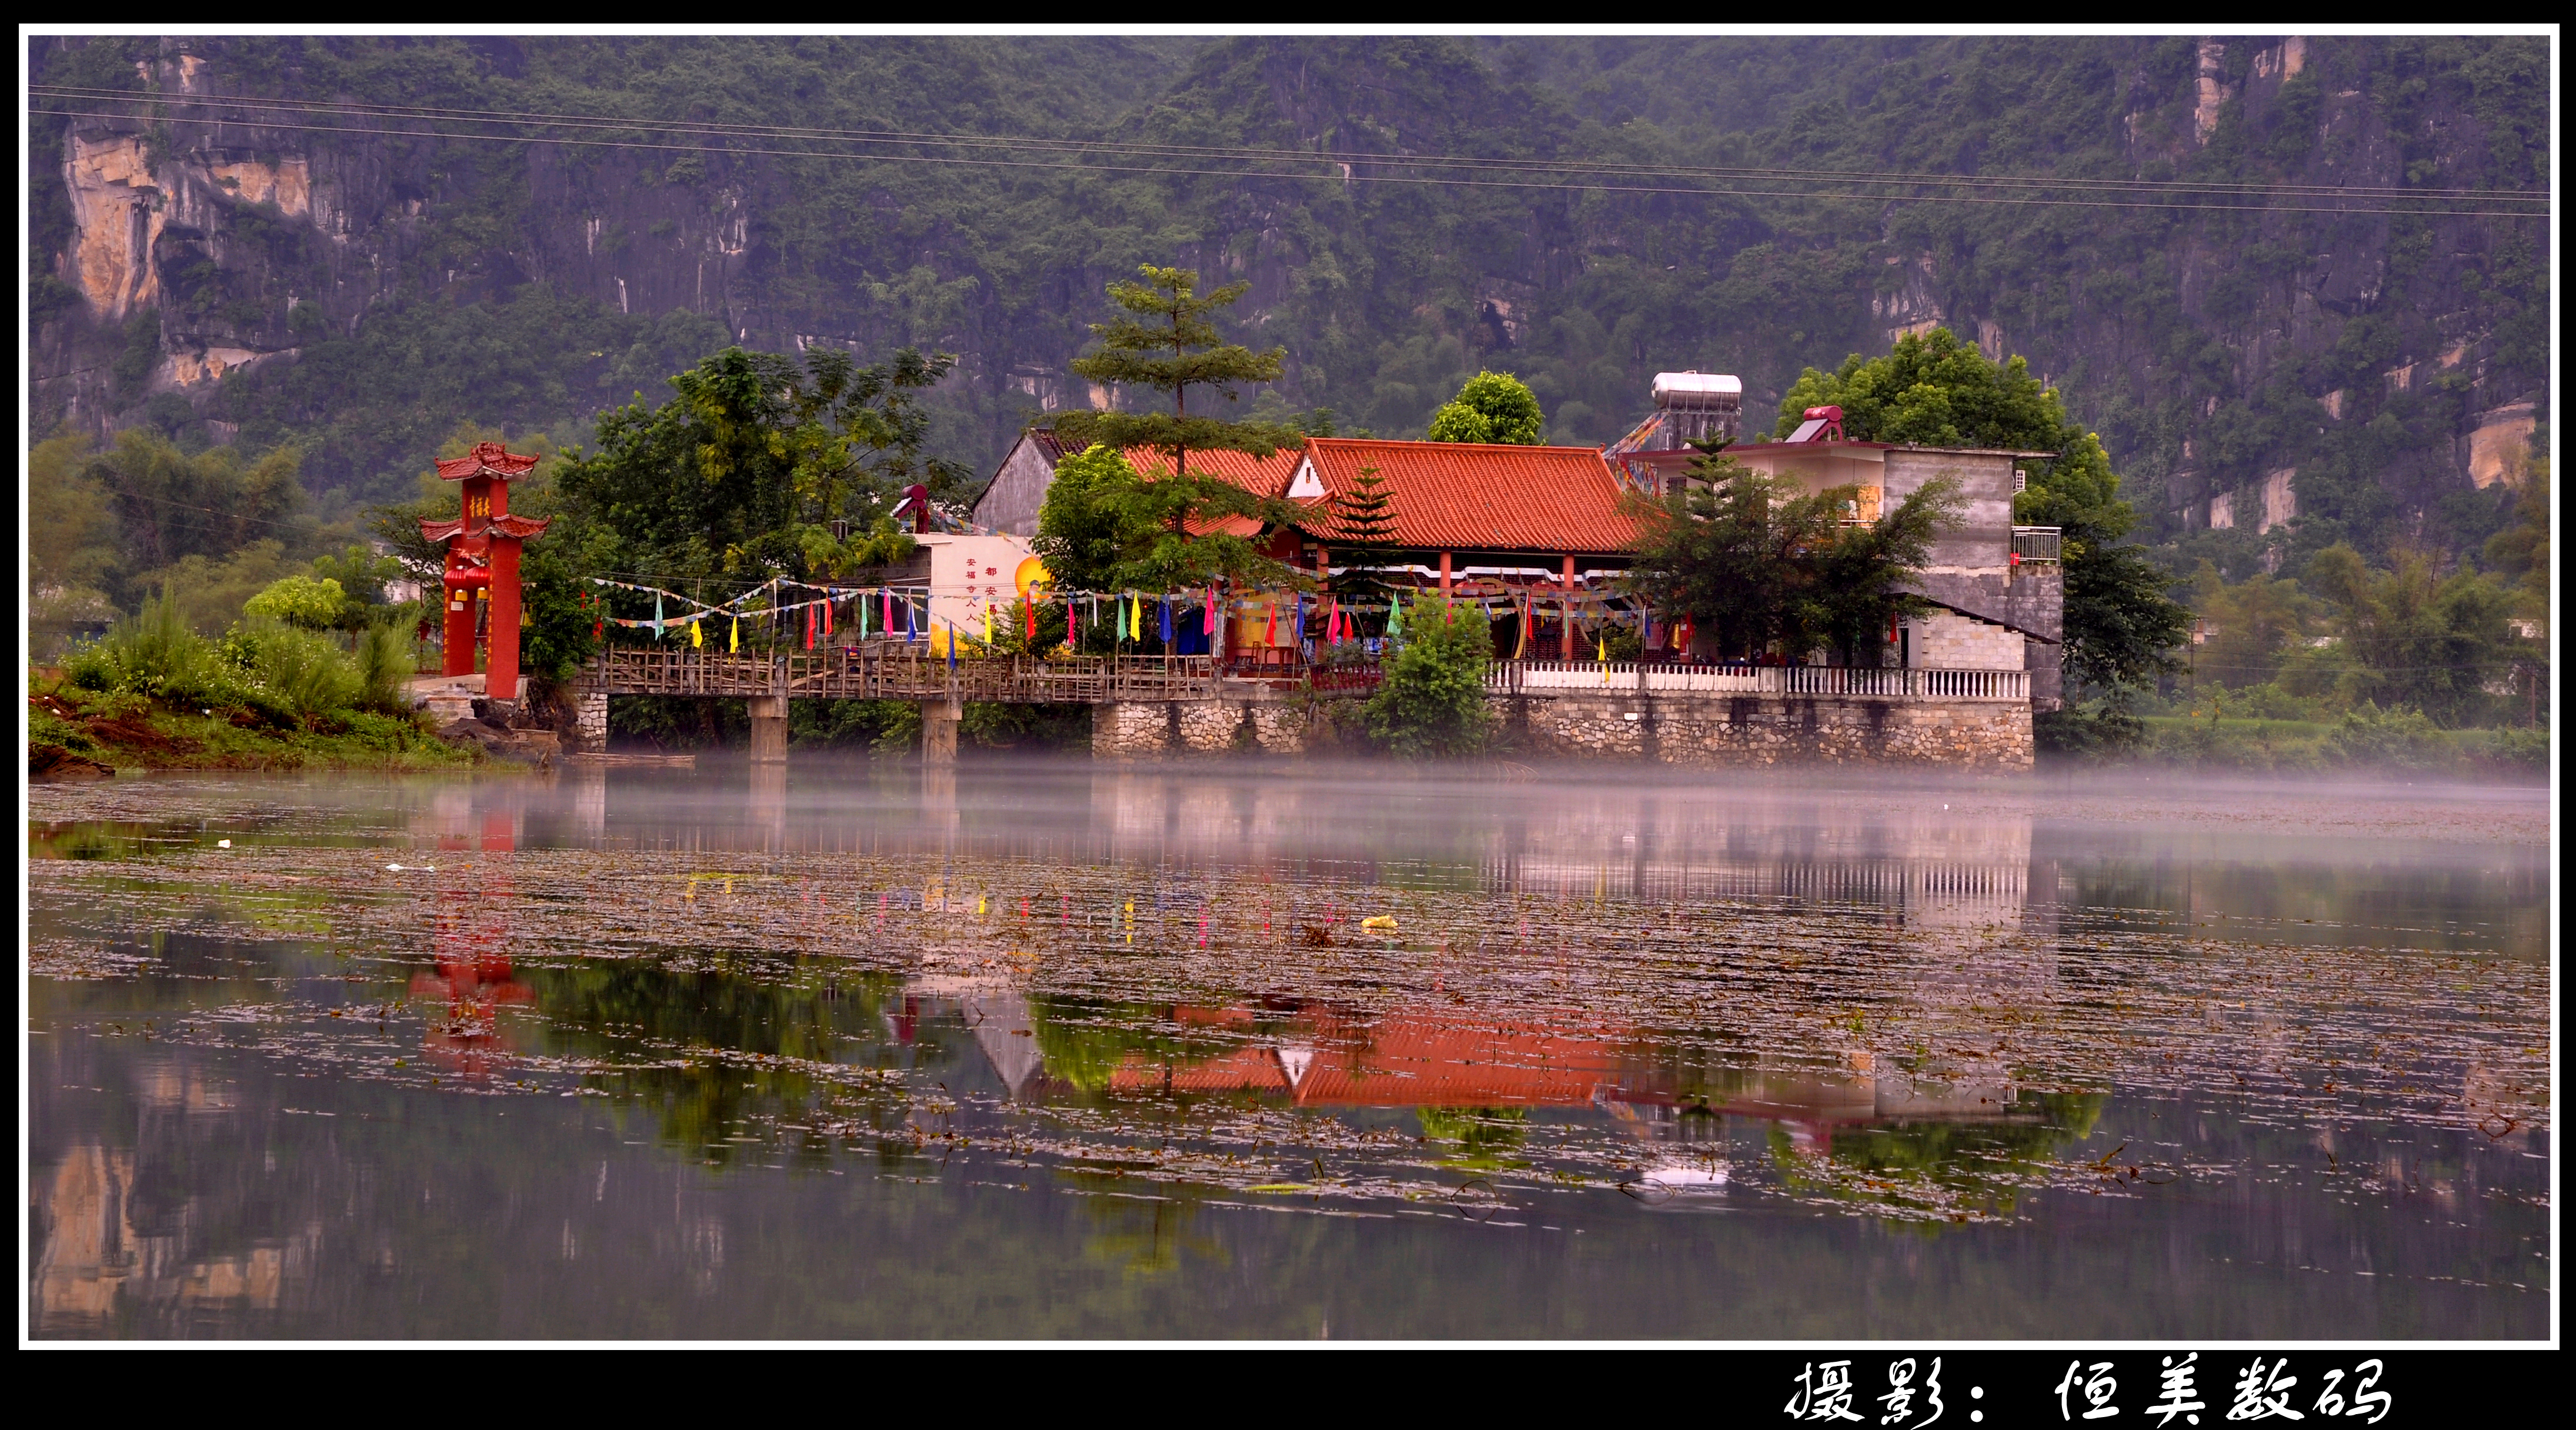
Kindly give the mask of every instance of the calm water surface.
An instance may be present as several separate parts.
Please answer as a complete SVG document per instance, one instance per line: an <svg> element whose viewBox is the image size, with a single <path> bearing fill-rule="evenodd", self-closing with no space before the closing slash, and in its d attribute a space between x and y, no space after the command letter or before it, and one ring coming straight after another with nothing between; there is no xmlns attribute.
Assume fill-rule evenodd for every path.
<svg viewBox="0 0 2576 1430"><path fill-rule="evenodd" d="M791 771L616 769L481 780L196 777L34 790L29 873L32 1324L39 1337L1425 1336L2519 1338L2548 1334L2549 1015L2546 794L2448 787L1680 780L1665 771L1561 780L973 766L948 777L800 759Z"/></svg>

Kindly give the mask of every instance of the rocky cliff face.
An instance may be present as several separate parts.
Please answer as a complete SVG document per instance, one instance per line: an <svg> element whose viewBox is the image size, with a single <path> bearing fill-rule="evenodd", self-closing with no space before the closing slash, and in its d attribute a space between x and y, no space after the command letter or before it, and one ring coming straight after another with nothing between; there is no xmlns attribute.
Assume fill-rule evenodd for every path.
<svg viewBox="0 0 2576 1430"><path fill-rule="evenodd" d="M1251 282L1241 335L1290 350L1284 406L1326 405L1388 434L1412 430L1477 366L1520 371L1546 400L1557 440L1607 441L1639 413L1657 369L1737 371L1758 414L1798 372L1937 323L2031 358L2103 432L2141 504L2167 535L2273 529L2475 540L2548 413L2544 233L2488 200L2358 204L2307 190L2502 190L2546 185L2546 54L2524 43L2285 39L2178 42L1698 41L1688 53L1521 41L1479 56L1447 42L1227 41L1188 55L1100 50L1115 75L1042 113L1009 107L1073 91L999 42L910 56L883 98L788 46L735 45L760 63L710 80L711 54L553 40L295 50L233 41L33 42L39 82L157 93L161 106L40 94L35 128L32 395L39 428L151 422L221 440L303 440L315 483L390 491L456 419L548 427L624 399L709 344L935 346L966 355L944 399L953 453L988 467L1031 415L1112 398L1067 375L1108 281L1150 258ZM1295 149L1331 160L1326 178L797 161L731 139L633 147L461 139L462 127L207 106L245 96L652 113L688 81L763 122L892 126L878 111L916 107L915 128ZM1714 196L1415 183L1418 155L1500 155L1771 172ZM1927 202L1953 190L1847 192L1819 175L1863 170L2202 182L2184 208L2157 186L2055 207Z"/></svg>

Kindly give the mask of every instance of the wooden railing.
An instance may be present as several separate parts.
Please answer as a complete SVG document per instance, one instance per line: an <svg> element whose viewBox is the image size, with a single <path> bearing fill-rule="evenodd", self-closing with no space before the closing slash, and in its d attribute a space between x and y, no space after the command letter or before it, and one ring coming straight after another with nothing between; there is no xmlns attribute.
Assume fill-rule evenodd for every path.
<svg viewBox="0 0 2576 1430"><path fill-rule="evenodd" d="M1886 699L2027 700L2027 671L1888 667L1643 665L1624 661L1505 661L1489 665L1484 682L1489 689L1519 693L1692 693L1790 696L1839 696Z"/></svg>
<svg viewBox="0 0 2576 1430"><path fill-rule="evenodd" d="M954 664L915 645L886 643L824 651L765 655L610 646L584 671L584 684L591 693L636 695L928 700L944 698L999 703L1096 703L1210 698L1216 693L1217 677L1207 656L1074 657L1050 660L1019 656L959 657Z"/></svg>

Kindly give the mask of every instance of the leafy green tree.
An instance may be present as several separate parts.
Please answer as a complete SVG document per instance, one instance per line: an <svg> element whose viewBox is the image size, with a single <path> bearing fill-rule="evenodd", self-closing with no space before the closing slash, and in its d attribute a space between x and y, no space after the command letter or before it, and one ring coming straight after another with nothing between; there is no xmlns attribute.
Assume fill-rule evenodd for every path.
<svg viewBox="0 0 2576 1430"><path fill-rule="evenodd" d="M2215 567L2205 561L2193 582L2197 605L2213 631L2192 658L2194 679L2232 687L2258 686L2273 679L2293 641L2306 633L2313 603L2293 581L2260 573L2232 587L2219 582Z"/></svg>
<svg viewBox="0 0 2576 1430"><path fill-rule="evenodd" d="M1103 471L1084 490L1097 513L1074 524L1115 528L1118 559L1104 574L1108 586L1165 591L1217 580L1274 583L1287 573L1247 538L1213 527L1229 516L1268 522L1290 519L1292 508L1188 465L1190 453L1224 449L1265 457L1299 435L1282 424L1223 420L1189 408L1194 389L1209 388L1229 402L1237 400L1236 385L1277 381L1283 371L1283 349L1261 353L1223 342L1210 315L1239 301L1250 287L1241 281L1200 294L1194 270L1144 265L1142 279L1111 284L1107 295L1126 313L1091 327L1101 346L1068 366L1096 382L1164 393L1172 411L1061 413L1052 426L1066 441L1120 452L1141 449L1159 452L1169 468L1149 478Z"/></svg>
<svg viewBox="0 0 2576 1430"><path fill-rule="evenodd" d="M1483 688L1483 676L1492 653L1490 628L1478 606L1439 598L1411 609L1406 634L1393 659L1386 663L1383 683L1365 705L1364 716L1372 737L1398 755L1412 758L1469 755L1483 748L1491 736L1493 716Z"/></svg>
<svg viewBox="0 0 2576 1430"><path fill-rule="evenodd" d="M95 446L86 435L65 431L37 444L30 452L25 480L29 591L80 589L102 592L123 562L118 546L118 523L108 492L88 465Z"/></svg>
<svg viewBox="0 0 2576 1430"><path fill-rule="evenodd" d="M2302 580L2327 600L2346 655L2359 667L2362 695L2382 706L2411 706L2448 725L2469 724L2494 704L2485 688L2509 668L2514 658L2505 621L2511 598L2494 580L2462 567L2445 578L2423 552L2399 551L2387 571L2373 571L2349 545L2338 545L2319 552L2308 564Z"/></svg>
<svg viewBox="0 0 2576 1430"><path fill-rule="evenodd" d="M2179 667L2172 654L2187 638L2191 614L2169 594L2174 582L2123 541L2136 521L2097 434L2066 417L2060 394L2032 377L2019 354L1998 365L1945 328L1906 336L1885 356L1866 360L1854 353L1832 374L1809 367L1782 400L1776 434L1786 436L1810 405L1840 405L1846 434L1856 440L2051 451L2058 456L2028 462L2029 485L2015 500L2015 521L2061 527L2065 587L2064 654L2067 673L2077 688L2133 685Z"/></svg>
<svg viewBox="0 0 2576 1430"><path fill-rule="evenodd" d="M1900 588L1923 565L1938 532L1959 515L1957 483L1940 478L1911 494L1875 523L1846 525L1842 516L1858 489L1844 486L1814 493L1706 450L1690 466L1691 481L1679 495L1631 500L1644 533L1627 585L1667 619L1687 615L1727 655L1760 653L1775 640L1792 659L1821 648L1839 652L1846 663L1871 665L1891 618L1917 611L1923 603Z"/></svg>
<svg viewBox="0 0 2576 1430"><path fill-rule="evenodd" d="M782 574L797 578L846 574L866 554L895 554L909 543L889 542L884 553L854 553L830 531L834 520L850 521L875 542L875 525L913 484L925 485L934 503L957 498L970 478L965 468L926 455L930 427L918 399L956 364L954 357L901 350L885 363L860 368L847 353L815 347L800 358L729 348L669 380L675 395L655 409L633 404L600 417L595 451L566 460L559 481L565 515L607 533L606 559L656 582L700 580L739 588Z"/></svg>
<svg viewBox="0 0 2576 1430"><path fill-rule="evenodd" d="M1117 589L1119 565L1132 545L1151 541L1158 532L1149 524L1130 524L1122 507L1105 499L1110 488L1123 492L1140 481L1124 455L1104 445L1095 445L1059 460L1047 489L1032 546L1059 589L1094 592Z"/></svg>
<svg viewBox="0 0 2576 1430"><path fill-rule="evenodd" d="M1536 445L1541 441L1544 416L1538 399L1528 386L1511 374L1480 371L1462 386L1456 397L1435 412L1428 431L1429 440L1443 442Z"/></svg>
<svg viewBox="0 0 2576 1430"><path fill-rule="evenodd" d="M1876 665L1893 621L1927 610L1927 603L1901 588L1927 564L1935 538L1962 515L1965 505L1955 478L1939 477L1925 483L1872 523L1838 522L1825 544L1799 553L1810 574L1791 585L1796 594L1784 623L1785 650L1800 651L1822 648L1838 652L1846 665ZM1848 503L1858 497L1856 486L1820 493L1829 503Z"/></svg>
<svg viewBox="0 0 2576 1430"><path fill-rule="evenodd" d="M307 512L299 479L300 455L286 446L251 460L232 447L187 454L156 433L129 427L107 449L88 453L79 466L79 489L105 492L119 537L123 558L103 571L109 578L108 594L122 607L138 602L143 592L157 588L193 557L200 567L223 564L252 544L266 542L281 556L300 560L317 533ZM238 597L225 618L239 610Z"/></svg>
<svg viewBox="0 0 2576 1430"><path fill-rule="evenodd" d="M2512 523L2485 542L2483 555L2488 568L2513 581L2519 615L2539 617L2548 615L2550 563L2550 469L2546 457L2533 457L2525 464L2523 482L2516 494Z"/></svg>
<svg viewBox="0 0 2576 1430"><path fill-rule="evenodd" d="M340 629L353 603L336 579L315 577L298 574L275 581L245 602L243 614L250 619L275 621L307 631Z"/></svg>
<svg viewBox="0 0 2576 1430"><path fill-rule="evenodd" d="M1722 657L1761 652L1770 642L1783 637L1788 605L1803 594L1792 587L1806 576L1801 556L1830 542L1840 514L1840 501L1801 492L1795 484L1749 468L1733 458L1705 452L1692 460L1682 494L1631 500L1643 534L1627 582L1630 589L1667 620L1686 616L1713 640Z"/></svg>

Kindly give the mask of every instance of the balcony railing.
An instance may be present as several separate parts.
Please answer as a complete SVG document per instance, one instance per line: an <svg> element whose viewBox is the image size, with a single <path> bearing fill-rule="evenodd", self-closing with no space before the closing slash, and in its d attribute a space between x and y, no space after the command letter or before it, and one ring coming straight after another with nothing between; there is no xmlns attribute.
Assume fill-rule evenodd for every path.
<svg viewBox="0 0 2576 1430"><path fill-rule="evenodd" d="M2057 565L2061 559L2061 528L2052 526L2017 526L2012 529L2012 548L2013 564L2017 566L2036 564Z"/></svg>
<svg viewBox="0 0 2576 1430"><path fill-rule="evenodd" d="M1642 665L1636 662L1560 661L1505 661L1487 667L1486 687L1497 691L1541 693L1683 693L1790 696L1839 696L1886 699L2026 700L2029 696L2027 671L1896 667Z"/></svg>

